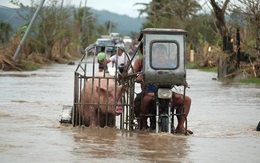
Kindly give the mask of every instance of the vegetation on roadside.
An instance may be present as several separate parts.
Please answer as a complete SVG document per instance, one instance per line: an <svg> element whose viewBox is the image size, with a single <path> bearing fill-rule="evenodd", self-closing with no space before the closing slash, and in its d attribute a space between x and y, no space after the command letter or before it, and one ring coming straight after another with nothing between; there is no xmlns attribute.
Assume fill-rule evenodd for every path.
<svg viewBox="0 0 260 163"><path fill-rule="evenodd" d="M216 67L204 67L206 68L202 68L199 70L206 72L217 72L218 70L218 68Z"/></svg>
<svg viewBox="0 0 260 163"><path fill-rule="evenodd" d="M197 69L198 68L197 63L198 62L194 62L186 61L186 68L191 69Z"/></svg>
<svg viewBox="0 0 260 163"><path fill-rule="evenodd" d="M242 83L247 83L256 84L260 85L260 78L250 77L246 77L248 78L242 79L239 81Z"/></svg>
<svg viewBox="0 0 260 163"><path fill-rule="evenodd" d="M41 68L41 66L36 64L35 63L30 61L25 61L25 60L21 62L21 66L22 66L24 70L29 71L33 71Z"/></svg>

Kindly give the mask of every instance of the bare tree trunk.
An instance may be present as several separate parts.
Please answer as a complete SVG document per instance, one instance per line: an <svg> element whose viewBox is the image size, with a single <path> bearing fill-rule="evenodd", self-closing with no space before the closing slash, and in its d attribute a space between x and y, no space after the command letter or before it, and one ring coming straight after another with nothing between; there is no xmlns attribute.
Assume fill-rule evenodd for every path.
<svg viewBox="0 0 260 163"><path fill-rule="evenodd" d="M54 40L47 40L47 46L46 44L45 54L47 58L47 59L52 60L52 49L54 45Z"/></svg>
<svg viewBox="0 0 260 163"><path fill-rule="evenodd" d="M258 28L257 32L258 30L257 34L256 47L256 48L258 52L259 57L260 55L260 27L258 27Z"/></svg>
<svg viewBox="0 0 260 163"><path fill-rule="evenodd" d="M228 34L228 29L226 25L225 16L225 11L230 0L225 0L225 2L222 7L222 8L216 4L215 0L210 0L210 2L213 8L216 20L215 19L216 25L216 26L220 35L223 36L227 36Z"/></svg>
<svg viewBox="0 0 260 163"><path fill-rule="evenodd" d="M230 0L225 0L224 4L223 5L221 9L220 5L219 7L215 0L210 0L210 2L213 8L215 16L215 24L219 34L222 38L222 50L224 51L228 50L227 47L228 42L228 38L229 34L228 33L228 29L226 25L225 16L225 11ZM229 58L227 57L221 57L219 58L218 67L218 78L220 79L225 78L228 73L229 66L228 65Z"/></svg>

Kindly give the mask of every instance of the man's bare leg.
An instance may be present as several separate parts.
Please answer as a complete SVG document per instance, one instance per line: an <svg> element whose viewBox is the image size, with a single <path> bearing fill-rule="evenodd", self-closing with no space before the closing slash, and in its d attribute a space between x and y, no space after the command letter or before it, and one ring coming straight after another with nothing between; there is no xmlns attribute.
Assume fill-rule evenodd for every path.
<svg viewBox="0 0 260 163"><path fill-rule="evenodd" d="M147 115L149 112L149 108L147 107L149 103L153 100L153 97L149 95L145 95L143 99L142 108L141 107L142 111L142 119L141 117L142 121L142 128L140 129L147 129L147 116L144 115Z"/></svg>
<svg viewBox="0 0 260 163"><path fill-rule="evenodd" d="M189 96L185 96L185 105L183 99L183 95L179 94L175 94L175 98L178 98L176 105L183 105L184 103L184 107L182 106L178 108L177 108L176 112L177 114L184 113L182 114L177 116L178 122L178 124L176 128L176 132L179 133L185 133L185 129L184 125L186 118L188 115L190 110L191 102L191 98ZM189 130L186 131L190 134L193 134L193 132Z"/></svg>

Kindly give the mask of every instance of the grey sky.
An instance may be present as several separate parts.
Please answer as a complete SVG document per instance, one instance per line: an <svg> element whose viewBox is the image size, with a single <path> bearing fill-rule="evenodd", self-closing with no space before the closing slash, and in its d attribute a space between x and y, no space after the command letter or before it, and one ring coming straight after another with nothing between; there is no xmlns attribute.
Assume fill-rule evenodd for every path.
<svg viewBox="0 0 260 163"><path fill-rule="evenodd" d="M85 0L64 0L64 5L69 4L76 6L84 6L86 1L87 6L93 8L97 10L107 10L114 13L123 14L133 17L138 17L139 12L136 10L143 7L142 5L138 5L134 6L135 3L148 3L152 1L150 0ZM18 7L13 5L10 2L10 0L1 0L1 1L0 5L10 7ZM26 5L30 5L31 4L31 0L18 0L21 2ZM45 5L48 1L49 0L45 0ZM40 3L41 1L42 0L38 0ZM37 0L33 0L36 1L37 1Z"/></svg>

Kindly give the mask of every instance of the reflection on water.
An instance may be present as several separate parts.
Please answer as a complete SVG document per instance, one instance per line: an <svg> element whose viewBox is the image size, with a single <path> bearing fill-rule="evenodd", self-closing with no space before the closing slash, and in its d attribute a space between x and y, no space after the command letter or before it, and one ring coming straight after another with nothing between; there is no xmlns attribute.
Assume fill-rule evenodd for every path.
<svg viewBox="0 0 260 163"><path fill-rule="evenodd" d="M140 154L145 161L148 161L153 162L151 161L160 162L170 162L174 161L176 162L180 161L184 161L187 154L185 150L189 150L189 146L186 143L187 137L183 136L178 136L170 135L165 133L161 133L159 134L152 134L146 135L140 134L137 136L140 150Z"/></svg>
<svg viewBox="0 0 260 163"><path fill-rule="evenodd" d="M76 127L76 128L66 125L60 125L59 122L63 105L72 105L74 72L76 66L60 65L53 65L44 69L32 72L0 72L0 126L1 130L0 139L0 154L1 162L106 162L110 163L125 162L240 162L258 162L260 158L259 154L260 148L260 132L255 131L256 126L260 120L260 95L259 86L255 85L235 84L225 84L211 79L217 74L201 72L197 70L187 70L188 83L191 88L187 90L187 94L192 98L192 105L190 114L188 118L188 128L195 132L193 136L171 135L164 133L159 134L144 132L131 132L108 128L102 129L95 129Z"/></svg>
<svg viewBox="0 0 260 163"><path fill-rule="evenodd" d="M87 128L83 129L73 130L77 133L74 135L75 141L78 145L74 152L76 155L80 154L84 154L86 158L93 161L99 159L109 159L110 161L114 160L132 162L166 162L179 161L184 160L188 146L186 143L187 137L185 136L181 136L171 135L164 133L157 134L144 132L137 133L133 133L126 131L121 131L113 129L92 129Z"/></svg>

